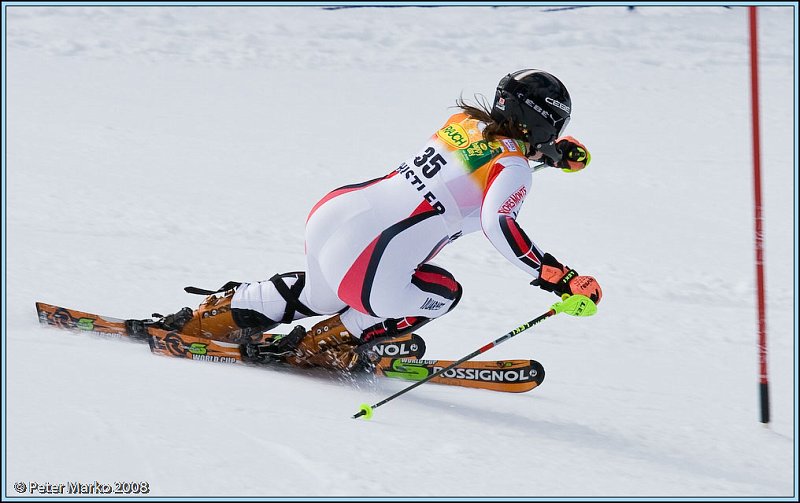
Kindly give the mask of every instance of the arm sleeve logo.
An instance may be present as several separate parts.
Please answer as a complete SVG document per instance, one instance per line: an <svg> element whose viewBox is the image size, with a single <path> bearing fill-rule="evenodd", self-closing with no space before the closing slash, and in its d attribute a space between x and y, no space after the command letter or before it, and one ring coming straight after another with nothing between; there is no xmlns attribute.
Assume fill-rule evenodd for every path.
<svg viewBox="0 0 800 503"><path fill-rule="evenodd" d="M507 215L512 213L513 211L522 200L524 200L527 193L526 187L522 186L510 196L498 210L498 213Z"/></svg>

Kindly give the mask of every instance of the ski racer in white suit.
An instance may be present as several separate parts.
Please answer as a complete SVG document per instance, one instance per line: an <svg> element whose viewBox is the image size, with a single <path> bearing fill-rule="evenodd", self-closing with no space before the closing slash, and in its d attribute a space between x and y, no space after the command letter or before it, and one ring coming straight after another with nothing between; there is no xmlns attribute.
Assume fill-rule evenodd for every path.
<svg viewBox="0 0 800 503"><path fill-rule="evenodd" d="M534 245L515 220L531 187L530 158L570 172L582 170L591 160L587 149L573 137L559 137L570 118L571 100L565 87L554 75L538 70L523 70L508 75L499 82L492 109L460 103L461 113L451 116L421 149L383 177L334 189L312 208L306 222L304 271L274 275L270 280L226 285L224 296L212 295L195 311L186 308L161 320L164 327L195 335L234 338L243 329L263 331L313 315L333 315L307 331L302 327L274 343L274 352L296 366L317 365L348 371L369 364L365 343L410 332L453 309L462 295L461 286L449 271L430 263L441 249L464 234L482 231L499 252L533 279L532 283L559 295L580 293L599 303L603 293L594 277L580 275Z"/></svg>

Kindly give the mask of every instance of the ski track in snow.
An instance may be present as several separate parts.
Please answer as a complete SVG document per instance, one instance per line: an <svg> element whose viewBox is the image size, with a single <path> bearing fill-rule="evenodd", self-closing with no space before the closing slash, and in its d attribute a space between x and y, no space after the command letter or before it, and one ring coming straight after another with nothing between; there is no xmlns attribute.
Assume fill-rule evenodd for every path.
<svg viewBox="0 0 800 503"><path fill-rule="evenodd" d="M796 494L795 229L793 139L795 41L790 7L760 7L762 149L770 372L773 421L769 430L758 424L755 285L753 256L747 12L743 7L596 7L549 12L544 6L328 9L305 7L6 7L7 23L7 236L5 496L15 496L15 482L148 481L155 496L548 497L788 497ZM484 355L487 359L536 358L548 372L542 387L519 396L427 384L379 408L370 422L350 420L361 402L376 403L406 383L373 379L338 381L318 372L228 367L151 357L146 346L39 328L33 302L42 301L118 317L145 317L199 302L181 290L188 284L211 288L232 279L253 281L302 267L303 225L310 207L330 189L389 173L445 121L457 96L492 95L500 76L526 66L547 69L566 81L575 111L568 131L592 150L593 164L581 175L539 172L519 221L536 243L579 271L597 277L605 291L598 315L588 319L555 317ZM555 298L531 286L480 234L465 236L436 257L466 288L459 310L423 328L429 358L457 359L546 310Z"/></svg>

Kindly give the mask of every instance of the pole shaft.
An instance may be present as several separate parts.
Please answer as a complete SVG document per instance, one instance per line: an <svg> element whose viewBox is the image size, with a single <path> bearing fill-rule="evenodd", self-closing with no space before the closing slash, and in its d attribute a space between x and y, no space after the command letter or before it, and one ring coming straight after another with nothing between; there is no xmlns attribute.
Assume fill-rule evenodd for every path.
<svg viewBox="0 0 800 503"><path fill-rule="evenodd" d="M555 309L550 309L548 312L509 332L501 337L454 362L448 366L437 371L421 380L416 382L400 391L372 405L373 409L378 407L402 395L459 365L481 354L515 336L547 318L556 314ZM365 414L363 410L352 417L357 418Z"/></svg>
<svg viewBox="0 0 800 503"><path fill-rule="evenodd" d="M755 234L755 253L757 288L758 324L759 379L761 418L761 423L769 423L769 412L767 360L765 290L764 282L763 233L761 170L759 103L758 60L757 13L756 6L749 6L749 13L751 87L753 159Z"/></svg>

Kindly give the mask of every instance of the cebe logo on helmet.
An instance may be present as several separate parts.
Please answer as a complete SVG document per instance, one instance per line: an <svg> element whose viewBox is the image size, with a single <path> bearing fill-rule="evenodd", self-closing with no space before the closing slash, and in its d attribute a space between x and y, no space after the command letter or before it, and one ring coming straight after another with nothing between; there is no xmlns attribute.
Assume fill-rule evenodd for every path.
<svg viewBox="0 0 800 503"><path fill-rule="evenodd" d="M570 119L571 107L571 98L564 84L550 73L534 69L525 69L506 75L498 84L491 115L497 122L509 120L516 124L524 133L532 149L540 152L556 163L562 159L562 153L555 145L555 141L565 129Z"/></svg>
<svg viewBox="0 0 800 503"><path fill-rule="evenodd" d="M549 97L546 97L545 100L546 102L563 110L567 113L569 114L570 112L570 107L559 102Z"/></svg>

